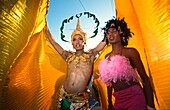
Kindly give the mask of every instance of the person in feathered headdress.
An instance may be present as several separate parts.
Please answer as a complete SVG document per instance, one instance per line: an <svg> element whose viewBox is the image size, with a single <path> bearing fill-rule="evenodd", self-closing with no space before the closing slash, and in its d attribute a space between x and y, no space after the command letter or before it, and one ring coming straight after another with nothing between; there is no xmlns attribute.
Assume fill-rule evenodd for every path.
<svg viewBox="0 0 170 110"><path fill-rule="evenodd" d="M55 94L58 95L59 99L57 103L54 104L56 104L56 108L60 108L62 110L72 109L77 110L75 109L81 108L84 110L88 110L89 108L88 104L89 92L88 86L91 79L93 66L93 62L95 58L95 57L98 53L98 52L102 50L106 44L105 42L100 42L97 47L91 50L94 50L90 53L84 51L84 46L86 43L86 33L84 32L83 31L80 26L80 20L78 17L78 22L76 28L73 32L71 36L71 42L73 47L76 51L75 52L69 51L64 50L60 45L53 40L52 36L47 28L46 33L47 31L47 36L49 40L59 54L66 60L67 64L67 75L65 80L59 92Z"/></svg>
<svg viewBox="0 0 170 110"><path fill-rule="evenodd" d="M73 41L73 39L75 35L80 35L83 39L84 44L86 44L86 38L87 34L81 29L80 24L80 18L78 18L78 20L76 28L72 33L71 38L72 43Z"/></svg>

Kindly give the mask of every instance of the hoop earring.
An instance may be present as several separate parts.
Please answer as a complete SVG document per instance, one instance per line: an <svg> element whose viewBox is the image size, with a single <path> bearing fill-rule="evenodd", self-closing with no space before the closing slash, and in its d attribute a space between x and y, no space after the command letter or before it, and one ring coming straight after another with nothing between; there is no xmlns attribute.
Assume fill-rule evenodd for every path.
<svg viewBox="0 0 170 110"><path fill-rule="evenodd" d="M87 44L85 42L84 47L85 45L85 51L87 51Z"/></svg>
<svg viewBox="0 0 170 110"><path fill-rule="evenodd" d="M77 50L73 47L72 51L73 49L73 53L74 52Z"/></svg>

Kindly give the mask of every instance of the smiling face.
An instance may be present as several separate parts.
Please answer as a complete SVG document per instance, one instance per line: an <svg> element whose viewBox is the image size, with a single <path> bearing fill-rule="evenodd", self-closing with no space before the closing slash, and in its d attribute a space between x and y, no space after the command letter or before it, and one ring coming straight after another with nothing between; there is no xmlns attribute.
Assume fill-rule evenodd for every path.
<svg viewBox="0 0 170 110"><path fill-rule="evenodd" d="M120 43L119 42L121 43L121 39L120 35L116 28L109 28L107 32L107 38L110 44L116 43Z"/></svg>
<svg viewBox="0 0 170 110"><path fill-rule="evenodd" d="M77 34L78 35L73 36L72 43L74 49L79 50L83 50L84 48L84 44L83 37L81 35Z"/></svg>

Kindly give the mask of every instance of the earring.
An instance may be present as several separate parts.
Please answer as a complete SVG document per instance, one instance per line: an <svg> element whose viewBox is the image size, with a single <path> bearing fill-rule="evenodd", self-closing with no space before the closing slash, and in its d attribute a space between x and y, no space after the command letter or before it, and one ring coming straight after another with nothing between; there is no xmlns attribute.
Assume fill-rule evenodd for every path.
<svg viewBox="0 0 170 110"><path fill-rule="evenodd" d="M77 51L76 50L73 46L73 52Z"/></svg>
<svg viewBox="0 0 170 110"><path fill-rule="evenodd" d="M87 44L85 42L84 46L85 44L85 51L87 51Z"/></svg>

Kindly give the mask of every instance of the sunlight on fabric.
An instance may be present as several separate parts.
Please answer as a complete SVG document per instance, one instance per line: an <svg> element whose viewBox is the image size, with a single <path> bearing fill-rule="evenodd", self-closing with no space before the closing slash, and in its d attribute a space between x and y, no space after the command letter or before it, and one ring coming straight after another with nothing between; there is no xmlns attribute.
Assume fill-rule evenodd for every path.
<svg viewBox="0 0 170 110"><path fill-rule="evenodd" d="M14 110L28 109L33 110L44 109L49 109L53 99L57 98L54 93L57 91L65 78L66 74L66 63L60 55L54 49L46 37L45 28L46 30L46 15L48 11L49 0L14 0L10 1L4 0L0 2L0 72L0 109ZM170 10L169 0L145 0L141 1L127 0L115 0L117 12L117 17L124 17L131 29L136 34L129 40L129 46L133 46L137 48L140 53L143 62L146 70L149 76L153 82L156 95L155 96L155 102L157 110L170 110L170 81L170 53L170 17L169 8ZM107 109L107 95L106 86L98 79L98 66L100 61L111 49L108 45L101 53L95 62L94 69L95 84L99 91L100 98L103 109Z"/></svg>
<svg viewBox="0 0 170 110"><path fill-rule="evenodd" d="M150 76L153 81L154 86L156 91L157 99L155 102L157 109L163 110L167 110L170 108L169 104L170 100L168 97L170 97L169 92L170 92L169 88L170 82L169 83L170 77L169 78L170 69L169 71L170 65L169 66L170 60L170 44L169 40L170 32L170 14L168 10L170 9L169 0L161 0L155 1L155 0L133 1L129 0L125 1L120 1L116 0L117 16L120 17L125 17L125 19L128 23L135 34L135 36L130 40L132 41L131 45L135 46L140 52L143 61L145 65L145 69L150 71L151 72L148 71L148 75ZM134 44L134 43L136 39L139 44L138 45ZM138 39L134 38L137 37Z"/></svg>

